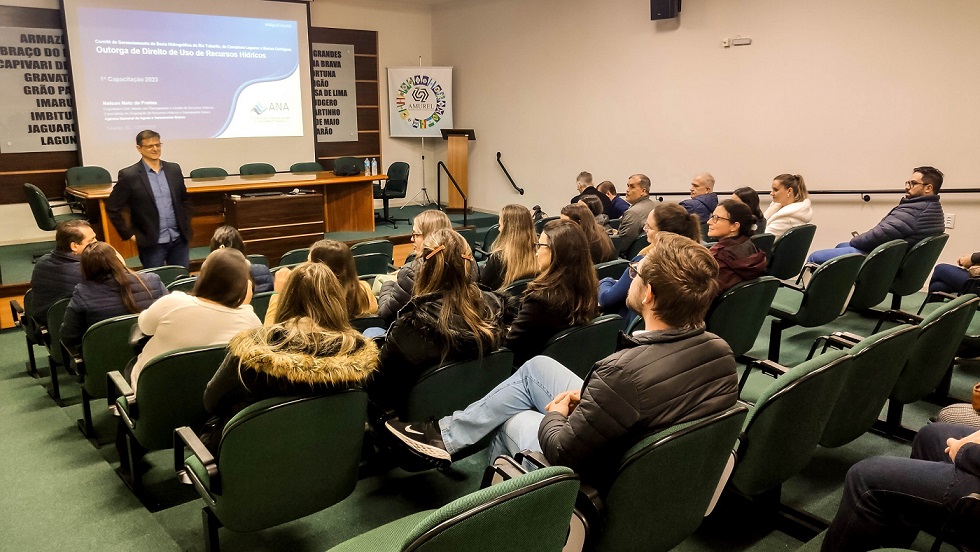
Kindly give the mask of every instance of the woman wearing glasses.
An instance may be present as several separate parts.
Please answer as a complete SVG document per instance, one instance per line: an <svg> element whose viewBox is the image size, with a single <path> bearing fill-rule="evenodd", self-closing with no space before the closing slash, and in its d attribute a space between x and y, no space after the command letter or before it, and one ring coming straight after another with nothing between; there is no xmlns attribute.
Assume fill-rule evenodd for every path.
<svg viewBox="0 0 980 552"><path fill-rule="evenodd" d="M805 183L801 175L782 174L775 177L771 186L772 203L764 213L767 231L778 238L791 228L810 223L813 214Z"/></svg>
<svg viewBox="0 0 980 552"><path fill-rule="evenodd" d="M441 211L433 209L424 211L414 218L413 223L412 238L415 258L412 262L404 264L398 271L394 280L389 280L382 285L378 300L378 315L389 324L394 320L400 308L406 304L411 299L414 286L415 274L419 265L419 255L424 239L434 231L442 228L451 229L452 225L447 215Z"/></svg>
<svg viewBox="0 0 980 552"><path fill-rule="evenodd" d="M649 214L643 228L649 243L653 243L655 235L660 231L675 233L689 238L696 242L700 242L700 222L698 216L688 213L681 205L670 203L659 203ZM603 313L617 313L626 318L631 317L626 305L626 298L633 278L628 271L624 271L620 279L606 278L599 282L599 306ZM646 253L648 248L644 248L633 261L639 261Z"/></svg>
<svg viewBox="0 0 980 552"><path fill-rule="evenodd" d="M368 386L369 396L376 405L386 410L397 410L402 407L410 389L425 370L444 363L478 358L494 350L501 344L508 319L503 296L490 292L482 292L471 278L472 253L464 238L451 229L438 229L426 237L420 250L412 298L400 311L387 333L380 353L378 370Z"/></svg>
<svg viewBox="0 0 980 552"><path fill-rule="evenodd" d="M765 274L767 262L765 254L757 248L750 238L752 234L756 219L747 205L738 201L729 199L719 205L708 220L708 236L716 239L717 243L711 246L710 251L719 265L718 281L719 285L719 295L740 282L757 278Z"/></svg>
<svg viewBox="0 0 980 552"><path fill-rule="evenodd" d="M549 339L556 334L570 327L584 324L592 320L597 314L597 293L598 283L589 251L589 246L584 233L576 223L563 220L555 220L546 224L535 245L539 274L527 287L520 310L507 335L505 345L515 353L515 366L519 366L532 357L540 353Z"/></svg>

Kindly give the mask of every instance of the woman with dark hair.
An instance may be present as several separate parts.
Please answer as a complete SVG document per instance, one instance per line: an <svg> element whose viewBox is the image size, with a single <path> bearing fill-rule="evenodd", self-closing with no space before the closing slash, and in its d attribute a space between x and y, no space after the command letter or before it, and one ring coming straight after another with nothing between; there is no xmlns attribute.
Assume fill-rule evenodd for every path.
<svg viewBox="0 0 980 552"><path fill-rule="evenodd" d="M515 366L519 366L532 357L540 353L549 339L556 334L570 327L584 324L592 320L597 314L597 293L598 283L585 235L580 226L572 221L555 220L546 224L535 246L539 270L539 274L528 286L524 293L522 305L506 337L505 345L515 353Z"/></svg>
<svg viewBox="0 0 980 552"><path fill-rule="evenodd" d="M669 203L658 203L648 216L643 228L648 240L652 244L658 232L668 232L678 234L689 238L696 242L700 242L700 219L695 215L687 212L685 208L677 204ZM631 316L630 312L626 305L626 298L633 279L628 269L623 272L619 279L605 278L599 282L599 291L598 304L603 313L617 313L626 318ZM637 262L645 256L650 246L648 244L632 261Z"/></svg>
<svg viewBox="0 0 980 552"><path fill-rule="evenodd" d="M603 212L603 205L597 196L591 195L582 195L579 200L578 203L587 207L592 213L596 220L596 223L608 234L613 234L615 231L608 225L610 217Z"/></svg>
<svg viewBox="0 0 980 552"><path fill-rule="evenodd" d="M764 213L764 217L767 221L768 232L779 238L787 231L794 227L810 223L813 213L806 186L802 176L790 174L782 174L775 177L772 183L771 190L772 203Z"/></svg>
<svg viewBox="0 0 980 552"><path fill-rule="evenodd" d="M221 248L231 248L240 251L243 255L247 255L243 240L238 230L231 226L224 225L217 228L211 239L210 246L210 250L214 251ZM250 265L250 273L253 283L253 289L254 293L260 293L273 291L273 277L269 268L270 267L256 263Z"/></svg>
<svg viewBox="0 0 980 552"><path fill-rule="evenodd" d="M137 359L130 377L134 390L143 366L152 358L184 347L198 347L225 344L240 332L260 326L260 321L249 303L252 295L252 283L249 272L249 262L237 248L222 248L211 252L205 260L191 295L176 291L156 302L138 316L138 327L143 334L151 337Z"/></svg>
<svg viewBox="0 0 980 552"><path fill-rule="evenodd" d="M507 320L505 298L493 292L482 292L469 276L472 254L466 240L452 229L438 229L424 240L420 254L421 264L416 274L413 297L400 311L387 333L379 357L378 371L368 386L369 395L375 404L387 410L400 408L419 375L427 369L444 363L478 358L496 349L502 342Z"/></svg>
<svg viewBox="0 0 980 552"><path fill-rule="evenodd" d="M744 204L749 207L750 211L756 218L756 222L754 230L754 234L760 234L765 233L766 223L765 217L760 207L760 199L758 194L752 187L741 187L734 190L731 198Z"/></svg>
<svg viewBox="0 0 980 552"><path fill-rule="evenodd" d="M588 243L590 255L593 265L615 259L617 255L611 239L602 226L598 224L591 210L583 204L577 203L564 206L561 211L561 219L569 220L578 224L585 234Z"/></svg>
<svg viewBox="0 0 980 552"><path fill-rule="evenodd" d="M230 341L228 354L207 386L204 395L204 406L213 416L203 429L202 440L215 453L224 425L236 414L249 405L267 398L297 395L313 395L328 394L336 390L362 386L377 366L378 350L375 344L350 325L340 283L329 267L320 263L305 263L293 269L285 283L274 324L241 332Z"/></svg>
<svg viewBox="0 0 980 552"><path fill-rule="evenodd" d="M738 201L729 199L718 205L708 220L708 236L719 240L709 249L719 265L718 281L719 285L719 295L740 282L757 278L765 274L767 263L766 255L757 248L750 238L753 233L752 229L756 219L747 205Z"/></svg>
<svg viewBox="0 0 980 552"><path fill-rule="evenodd" d="M92 242L82 251L80 264L83 281L76 286L67 308L61 330L61 338L64 343L73 346L80 345L85 331L96 323L116 316L139 313L148 307L157 299L167 294L167 290L158 276L152 273L136 274L127 268L122 258L111 245L103 242Z"/></svg>
<svg viewBox="0 0 980 552"><path fill-rule="evenodd" d="M512 204L503 207L499 216L499 234L493 243L486 264L480 272L480 283L488 289L499 289L517 280L532 277L537 273L537 264L535 259L534 246L536 236L530 211L522 205Z"/></svg>
<svg viewBox="0 0 980 552"><path fill-rule="evenodd" d="M312 245L309 254L309 261L322 263L328 266L334 273L343 288L349 318L354 318L372 315L377 313L378 307L377 301L368 283L358 278L353 257L348 246L342 242L334 240L320 240Z"/></svg>

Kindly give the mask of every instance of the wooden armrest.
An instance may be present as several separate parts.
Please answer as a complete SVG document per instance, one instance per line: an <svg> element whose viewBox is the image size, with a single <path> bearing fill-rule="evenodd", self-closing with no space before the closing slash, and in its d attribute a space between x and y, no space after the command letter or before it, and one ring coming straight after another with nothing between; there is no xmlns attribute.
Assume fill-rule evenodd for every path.
<svg viewBox="0 0 980 552"><path fill-rule="evenodd" d="M120 411L118 413L126 424L131 428L135 427L133 420L138 417L138 407L136 401L135 392L119 371L112 371L107 374L107 401L110 409L114 409L116 401L120 396L125 397L128 407L128 413Z"/></svg>
<svg viewBox="0 0 980 552"><path fill-rule="evenodd" d="M177 477L182 483L194 485L207 496L210 503L214 504L212 493L220 495L220 478L216 460L194 431L186 425L174 430L174 466ZM187 449L190 449L191 455L197 458L205 468L209 477L209 484L207 489L192 471L186 468L185 456Z"/></svg>

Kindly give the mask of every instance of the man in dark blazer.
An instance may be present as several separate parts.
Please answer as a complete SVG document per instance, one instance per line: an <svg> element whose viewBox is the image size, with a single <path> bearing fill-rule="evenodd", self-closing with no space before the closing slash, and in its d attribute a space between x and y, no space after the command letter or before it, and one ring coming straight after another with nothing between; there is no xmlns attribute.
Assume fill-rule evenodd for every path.
<svg viewBox="0 0 980 552"><path fill-rule="evenodd" d="M146 268L167 265L177 265L189 267L189 244L192 237L190 199L184 184L184 179L179 165L161 160L162 146L158 132L143 129L136 137L137 150L141 153L141 161L119 171L117 181L106 203L108 217L122 238L128 240L135 236L141 263ZM127 207L130 215L127 219L123 214Z"/></svg>

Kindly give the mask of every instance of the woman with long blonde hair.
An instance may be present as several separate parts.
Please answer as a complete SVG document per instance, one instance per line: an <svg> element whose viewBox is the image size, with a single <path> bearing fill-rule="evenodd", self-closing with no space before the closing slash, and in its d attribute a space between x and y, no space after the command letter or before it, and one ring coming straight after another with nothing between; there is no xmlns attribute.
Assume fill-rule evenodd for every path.
<svg viewBox="0 0 980 552"><path fill-rule="evenodd" d="M378 315L389 323L393 321L399 310L412 298L415 276L420 263L419 255L423 242L428 235L439 229L451 229L452 225L450 220L444 212L434 209L422 211L413 220L412 238L414 252L416 256L412 262L404 264L398 271L394 280L387 281L381 287L378 299ZM476 270L472 276L476 277Z"/></svg>
<svg viewBox="0 0 980 552"><path fill-rule="evenodd" d="M314 243L311 247L309 255L309 261L322 263L329 267L337 277L343 289L349 318L361 317L375 314L378 309L378 305L369 285L358 277L354 260L349 248L345 243L335 240L321 240Z"/></svg>
<svg viewBox="0 0 980 552"><path fill-rule="evenodd" d="M490 255L480 274L480 283L490 289L498 289L506 286L517 280L533 277L537 271L534 249L536 236L530 211L522 205L511 204L503 207L499 216L499 234L490 249Z"/></svg>

